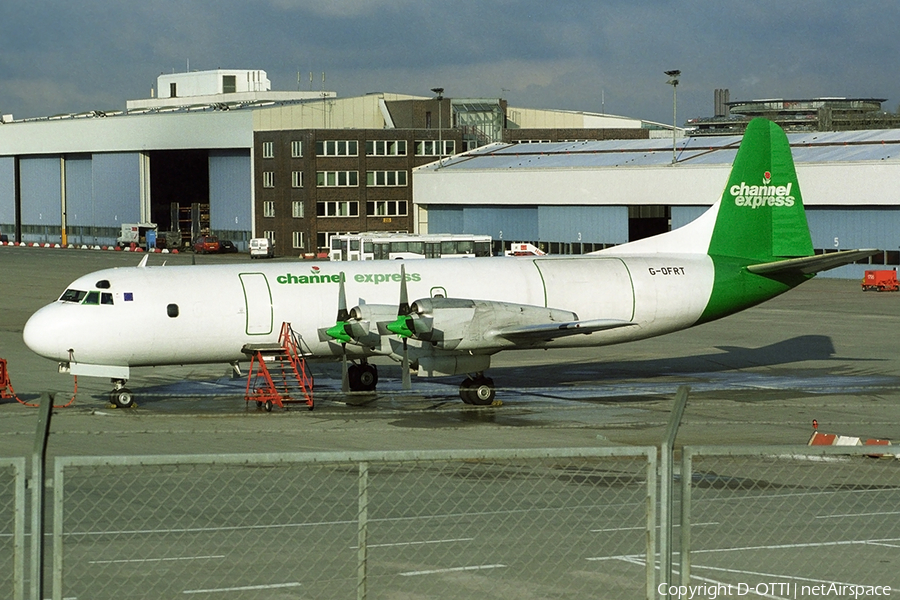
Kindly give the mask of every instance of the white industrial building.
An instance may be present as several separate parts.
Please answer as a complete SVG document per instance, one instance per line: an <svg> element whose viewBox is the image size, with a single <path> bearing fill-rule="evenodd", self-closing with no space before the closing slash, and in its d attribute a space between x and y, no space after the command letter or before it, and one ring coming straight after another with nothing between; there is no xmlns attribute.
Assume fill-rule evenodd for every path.
<svg viewBox="0 0 900 600"><path fill-rule="evenodd" d="M741 137L679 138L674 161L672 139L621 140L544 144L493 144L414 170L413 189L419 230L487 234L504 240L535 242L554 252L585 252L683 225L697 217L722 195ZM884 251L870 262L895 267L900 263L900 130L871 130L852 132L814 132L789 135L813 241L817 253L853 248L877 248ZM849 265L830 272L831 276L860 278L868 265Z"/></svg>

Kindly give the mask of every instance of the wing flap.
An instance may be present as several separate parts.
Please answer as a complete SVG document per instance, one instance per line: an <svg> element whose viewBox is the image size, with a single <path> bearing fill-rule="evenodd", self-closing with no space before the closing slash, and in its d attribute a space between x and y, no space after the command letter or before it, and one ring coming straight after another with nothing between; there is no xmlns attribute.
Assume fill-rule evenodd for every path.
<svg viewBox="0 0 900 600"><path fill-rule="evenodd" d="M881 251L875 249L863 249L859 250L848 250L820 255L782 260L748 266L747 270L752 273L762 275L795 274L807 275L845 265L869 257Z"/></svg>

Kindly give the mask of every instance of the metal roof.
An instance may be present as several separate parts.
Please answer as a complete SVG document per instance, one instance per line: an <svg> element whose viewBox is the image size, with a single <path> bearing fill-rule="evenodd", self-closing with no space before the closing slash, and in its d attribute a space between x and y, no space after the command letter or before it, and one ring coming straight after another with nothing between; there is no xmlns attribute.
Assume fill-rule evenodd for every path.
<svg viewBox="0 0 900 600"><path fill-rule="evenodd" d="M467 171L520 169L578 169L669 165L672 161L672 141L665 139L648 139L644 140L611 140L549 143L493 144L443 160L440 169ZM795 163L821 163L875 161L900 161L900 129L833 132L812 132L788 134ZM687 165L720 165L732 163L742 136L723 136L719 137L689 137L676 140L677 163ZM439 166L436 162L418 169L431 171Z"/></svg>

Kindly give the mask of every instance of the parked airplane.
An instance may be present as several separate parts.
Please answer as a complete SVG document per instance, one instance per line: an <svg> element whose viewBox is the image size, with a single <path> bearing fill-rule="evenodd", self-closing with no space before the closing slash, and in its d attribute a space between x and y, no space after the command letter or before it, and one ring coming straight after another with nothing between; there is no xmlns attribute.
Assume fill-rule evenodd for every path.
<svg viewBox="0 0 900 600"><path fill-rule="evenodd" d="M59 362L62 371L113 379L112 403L130 407L135 397L125 386L132 367L222 362L237 365L245 345L276 342L282 321L290 323L307 356L344 361L345 390L374 390L378 371L367 359L381 355L401 361L404 387L409 387L410 366L425 376L467 374L459 393L465 403L490 404L495 395L494 382L485 375L493 355L503 350L608 345L657 336L721 318L777 296L825 270L870 256L875 250L854 250L815 256L788 141L776 124L759 118L749 123L722 197L698 219L680 229L583 256L551 256L336 263L287 262L198 266L145 266L103 270L76 279L56 302L39 309L26 323L23 340L35 353Z"/></svg>

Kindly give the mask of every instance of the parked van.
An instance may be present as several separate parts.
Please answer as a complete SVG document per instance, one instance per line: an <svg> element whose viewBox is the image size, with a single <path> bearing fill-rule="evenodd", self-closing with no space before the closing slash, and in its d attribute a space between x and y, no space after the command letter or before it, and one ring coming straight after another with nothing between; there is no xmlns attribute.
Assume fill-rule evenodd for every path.
<svg viewBox="0 0 900 600"><path fill-rule="evenodd" d="M270 258L274 256L274 244L267 238L251 238L249 245L249 250L251 259L256 258Z"/></svg>

